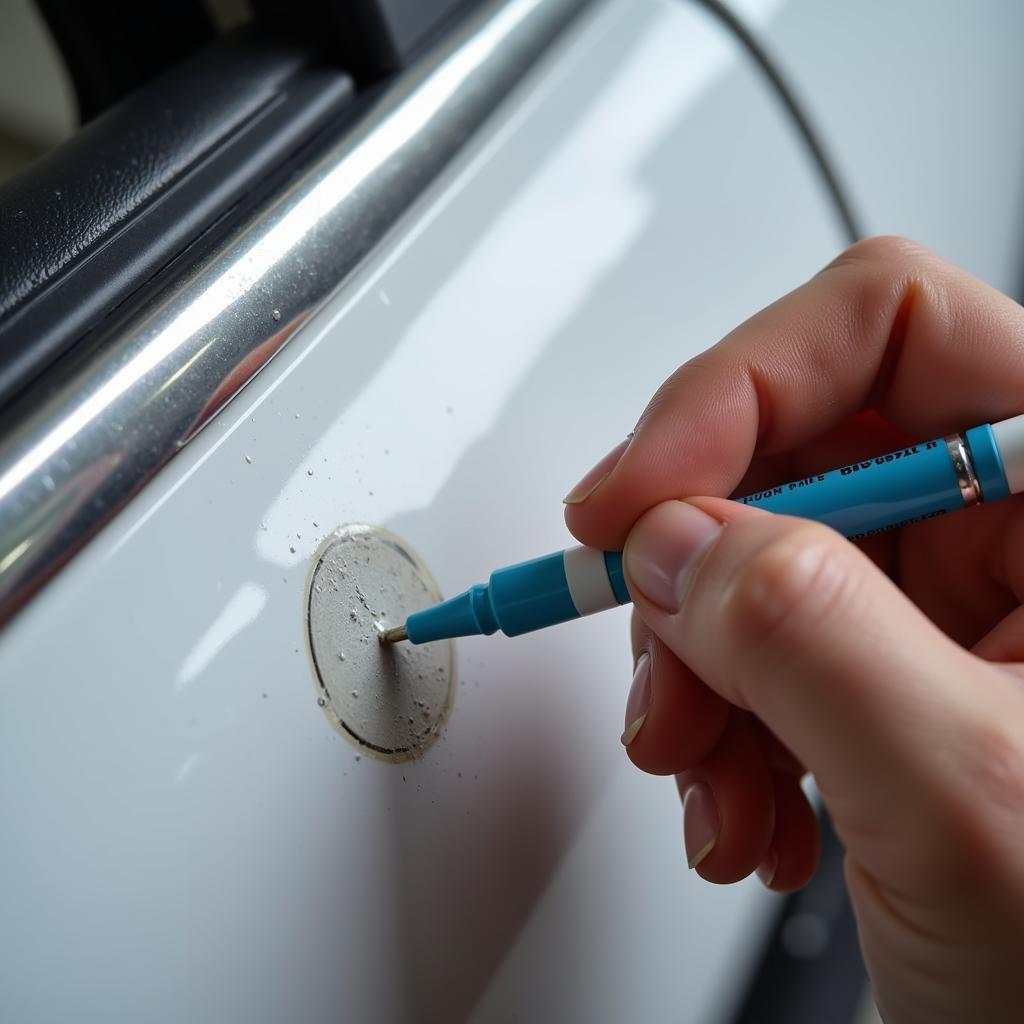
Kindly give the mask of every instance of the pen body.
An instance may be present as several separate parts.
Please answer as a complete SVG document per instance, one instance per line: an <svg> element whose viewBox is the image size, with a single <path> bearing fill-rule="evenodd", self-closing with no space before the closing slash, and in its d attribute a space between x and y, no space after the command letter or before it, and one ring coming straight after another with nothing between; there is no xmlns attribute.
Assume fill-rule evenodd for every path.
<svg viewBox="0 0 1024 1024"><path fill-rule="evenodd" d="M797 516L825 523L851 539L863 537L1024 490L1024 415L1012 419L917 444L742 497L738 501L776 513ZM502 632L515 636L631 601L624 579L621 553L576 547L496 570L487 581L444 603L409 616L406 625L409 641L420 643L441 638Z"/></svg>
<svg viewBox="0 0 1024 1024"><path fill-rule="evenodd" d="M492 573L486 585L479 585L441 604L410 615L406 622L407 637L414 643L467 635L489 635L499 630L508 636L515 636L627 603L630 599L623 575L621 553L601 551L581 546L568 549L499 569Z"/></svg>
<svg viewBox="0 0 1024 1024"><path fill-rule="evenodd" d="M740 502L780 514L797 516L825 523L851 539L865 537L984 501L1007 496L1009 492L990 426L947 437L923 442L739 498Z"/></svg>

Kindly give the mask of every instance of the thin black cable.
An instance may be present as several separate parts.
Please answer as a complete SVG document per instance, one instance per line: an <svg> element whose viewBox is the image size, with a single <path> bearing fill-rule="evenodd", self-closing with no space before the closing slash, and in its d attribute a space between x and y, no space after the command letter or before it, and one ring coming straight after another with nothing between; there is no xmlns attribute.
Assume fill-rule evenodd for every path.
<svg viewBox="0 0 1024 1024"><path fill-rule="evenodd" d="M760 69L794 122L817 168L850 243L864 236L848 196L821 141L800 102L775 63L742 20L720 0L694 0L728 28Z"/></svg>

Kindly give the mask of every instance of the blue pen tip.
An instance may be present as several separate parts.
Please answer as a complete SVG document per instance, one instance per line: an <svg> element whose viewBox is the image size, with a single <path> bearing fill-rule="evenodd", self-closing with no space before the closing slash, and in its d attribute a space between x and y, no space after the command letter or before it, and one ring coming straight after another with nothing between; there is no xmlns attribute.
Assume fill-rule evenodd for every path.
<svg viewBox="0 0 1024 1024"><path fill-rule="evenodd" d="M406 627L409 640L415 645L441 639L484 634L488 635L496 631L498 624L491 607L487 586L477 585L469 590L440 604L412 614L407 618Z"/></svg>

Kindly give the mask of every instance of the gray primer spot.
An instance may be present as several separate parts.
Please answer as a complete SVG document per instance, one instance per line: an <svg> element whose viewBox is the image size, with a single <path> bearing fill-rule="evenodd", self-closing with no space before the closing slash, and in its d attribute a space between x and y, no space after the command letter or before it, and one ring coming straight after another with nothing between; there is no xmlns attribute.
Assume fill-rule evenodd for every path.
<svg viewBox="0 0 1024 1024"><path fill-rule="evenodd" d="M429 571L404 541L382 528L353 524L341 528L326 539L317 552L308 584L306 608L307 641L317 687L317 702L333 726L364 751L383 760L399 762L419 758L440 734L454 698L453 673L455 661L454 641L443 641L417 646L407 643L381 645L379 630L402 623L408 614L443 599Z"/></svg>

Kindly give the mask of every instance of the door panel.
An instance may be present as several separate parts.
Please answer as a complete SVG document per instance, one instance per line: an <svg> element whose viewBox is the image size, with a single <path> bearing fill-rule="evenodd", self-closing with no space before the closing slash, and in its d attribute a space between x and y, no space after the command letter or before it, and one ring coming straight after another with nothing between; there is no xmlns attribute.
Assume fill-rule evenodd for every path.
<svg viewBox="0 0 1024 1024"><path fill-rule="evenodd" d="M613 0L578 23L386 240L254 381L12 622L0 645L0 806L9 829L0 850L4 1017L20 1020L359 1020L723 1020L740 990L775 902L754 881L722 890L686 872L675 786L634 771L618 744L630 667L625 610L525 637L460 640L458 695L445 733L420 761L395 766L364 755L332 729L319 709L302 626L306 581L316 547L339 523L380 523L409 541L451 595L500 565L566 545L559 499L591 462L625 435L666 373L831 258L842 241L812 169L760 79L717 26L688 4Z"/></svg>

